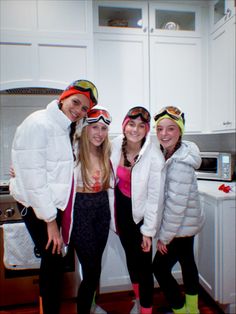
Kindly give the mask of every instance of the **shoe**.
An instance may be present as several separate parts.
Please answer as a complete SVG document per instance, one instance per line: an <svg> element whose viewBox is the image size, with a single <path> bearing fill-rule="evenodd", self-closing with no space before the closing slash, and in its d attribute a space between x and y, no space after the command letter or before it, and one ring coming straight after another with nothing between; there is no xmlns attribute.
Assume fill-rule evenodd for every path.
<svg viewBox="0 0 236 314"><path fill-rule="evenodd" d="M107 312L98 305L97 304L93 304L91 310L91 314L107 314Z"/></svg>
<svg viewBox="0 0 236 314"><path fill-rule="evenodd" d="M136 298L133 302L134 304L130 312L130 314L140 314L140 301L137 299Z"/></svg>

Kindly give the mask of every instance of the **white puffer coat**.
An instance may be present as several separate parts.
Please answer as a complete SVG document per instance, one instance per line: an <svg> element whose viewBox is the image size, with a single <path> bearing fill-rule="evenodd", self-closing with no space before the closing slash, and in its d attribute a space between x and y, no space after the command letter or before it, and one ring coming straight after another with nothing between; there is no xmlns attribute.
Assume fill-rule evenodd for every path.
<svg viewBox="0 0 236 314"><path fill-rule="evenodd" d="M46 109L37 111L28 116L17 129L13 142L12 153L12 163L15 173L15 177L10 179L10 192L17 201L27 207L32 206L37 217L48 222L56 218L57 208L64 210L68 201L71 189L74 161L69 135L71 121L67 117L58 107L58 102L55 100L48 104Z"/></svg>
<svg viewBox="0 0 236 314"><path fill-rule="evenodd" d="M165 172L164 167L165 163L163 155L159 147L159 143L154 139L155 143L151 143L150 136L148 136L139 154L138 160L136 162L131 171L131 189L132 207L133 221L137 224L144 218L144 222L141 228L141 232L143 235L153 237L156 233L158 223L158 219L160 219L159 213L162 213L163 209L164 192ZM112 143L112 149L111 160L113 167L114 173L115 175L118 167L122 151L122 144L123 134L114 139ZM109 189L109 199L111 211L111 229L116 232L115 211L115 203L113 190Z"/></svg>
<svg viewBox="0 0 236 314"><path fill-rule="evenodd" d="M165 199L165 203L162 222L158 237L164 244L169 244L174 237L182 237L195 235L200 231L204 223L204 214L200 204L200 200L197 183L197 179L195 173L195 169L198 169L201 163L201 159L198 147L192 142L183 141L181 146L166 162L166 176Z"/></svg>

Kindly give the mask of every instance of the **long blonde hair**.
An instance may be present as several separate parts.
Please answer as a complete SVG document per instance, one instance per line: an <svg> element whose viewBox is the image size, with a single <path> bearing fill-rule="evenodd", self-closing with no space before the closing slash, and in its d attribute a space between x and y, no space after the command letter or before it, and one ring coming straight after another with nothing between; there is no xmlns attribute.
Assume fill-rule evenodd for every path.
<svg viewBox="0 0 236 314"><path fill-rule="evenodd" d="M90 155L90 146L87 133L87 126L86 126L82 129L80 137L78 138L79 144L79 149L77 158L77 162L80 163L81 167L81 172L84 188L89 189L91 189L89 183L88 172L91 168L91 162L89 157ZM111 148L110 142L108 136L107 136L102 144L100 145L99 150L100 155L99 157L102 167L102 189L106 191L109 187L110 189L111 166L110 162Z"/></svg>

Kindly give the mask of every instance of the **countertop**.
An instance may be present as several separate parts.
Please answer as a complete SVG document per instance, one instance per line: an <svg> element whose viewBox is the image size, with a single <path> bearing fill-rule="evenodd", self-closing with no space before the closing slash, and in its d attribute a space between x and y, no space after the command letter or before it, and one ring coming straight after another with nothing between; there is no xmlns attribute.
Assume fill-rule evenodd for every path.
<svg viewBox="0 0 236 314"><path fill-rule="evenodd" d="M236 197L236 183L235 181L231 182L216 181L204 180L198 180L198 186L199 192L203 195L208 195L217 199L229 199L227 200L234 199L235 201ZM221 185L224 184L225 186L229 186L232 188L231 189L228 194L220 190L218 190L219 186Z"/></svg>

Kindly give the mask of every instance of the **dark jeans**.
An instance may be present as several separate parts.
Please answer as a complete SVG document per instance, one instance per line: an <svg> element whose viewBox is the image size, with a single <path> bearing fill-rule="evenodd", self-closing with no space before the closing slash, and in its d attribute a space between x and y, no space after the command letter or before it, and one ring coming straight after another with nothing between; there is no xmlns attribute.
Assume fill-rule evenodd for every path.
<svg viewBox="0 0 236 314"><path fill-rule="evenodd" d="M62 256L57 254L52 254L52 246L50 246L48 250L45 250L46 245L48 240L47 227L46 223L42 220L38 219L35 214L33 209L31 207L24 209L24 206L18 203L18 207L20 211L24 210L25 215L22 217L35 245L41 256L41 261L39 278L40 296L42 297L44 314L59 314L61 291L63 260ZM57 219L58 225L60 223L59 215Z"/></svg>
<svg viewBox="0 0 236 314"><path fill-rule="evenodd" d="M152 271L152 249L148 252L143 252L141 247L142 239L142 235L140 231L140 228L143 223L143 221L137 224L133 221L131 204L131 199L122 194L117 186L115 190L116 208L116 221L120 240L125 252L128 270L132 284L137 283L139 284L140 302L141 306L148 308L152 306L153 302L153 295L154 283Z"/></svg>
<svg viewBox="0 0 236 314"><path fill-rule="evenodd" d="M185 302L184 297L181 293L180 288L177 282L174 278L171 272L174 265L178 262L180 263L182 272L184 286L186 294L193 295L198 294L199 283L198 272L195 261L194 256L194 236L189 237L184 237L174 238L168 246L167 244L168 253L163 255L157 251L153 263L153 272L171 307L177 309L182 308Z"/></svg>
<svg viewBox="0 0 236 314"><path fill-rule="evenodd" d="M73 227L71 237L71 242L75 249L82 268L82 272L83 278L79 288L77 302L77 310L79 314L89 314L94 294L98 286L101 272L102 255L106 245L109 233L110 217L110 211L107 192L104 191L96 193L76 193L74 212Z"/></svg>

